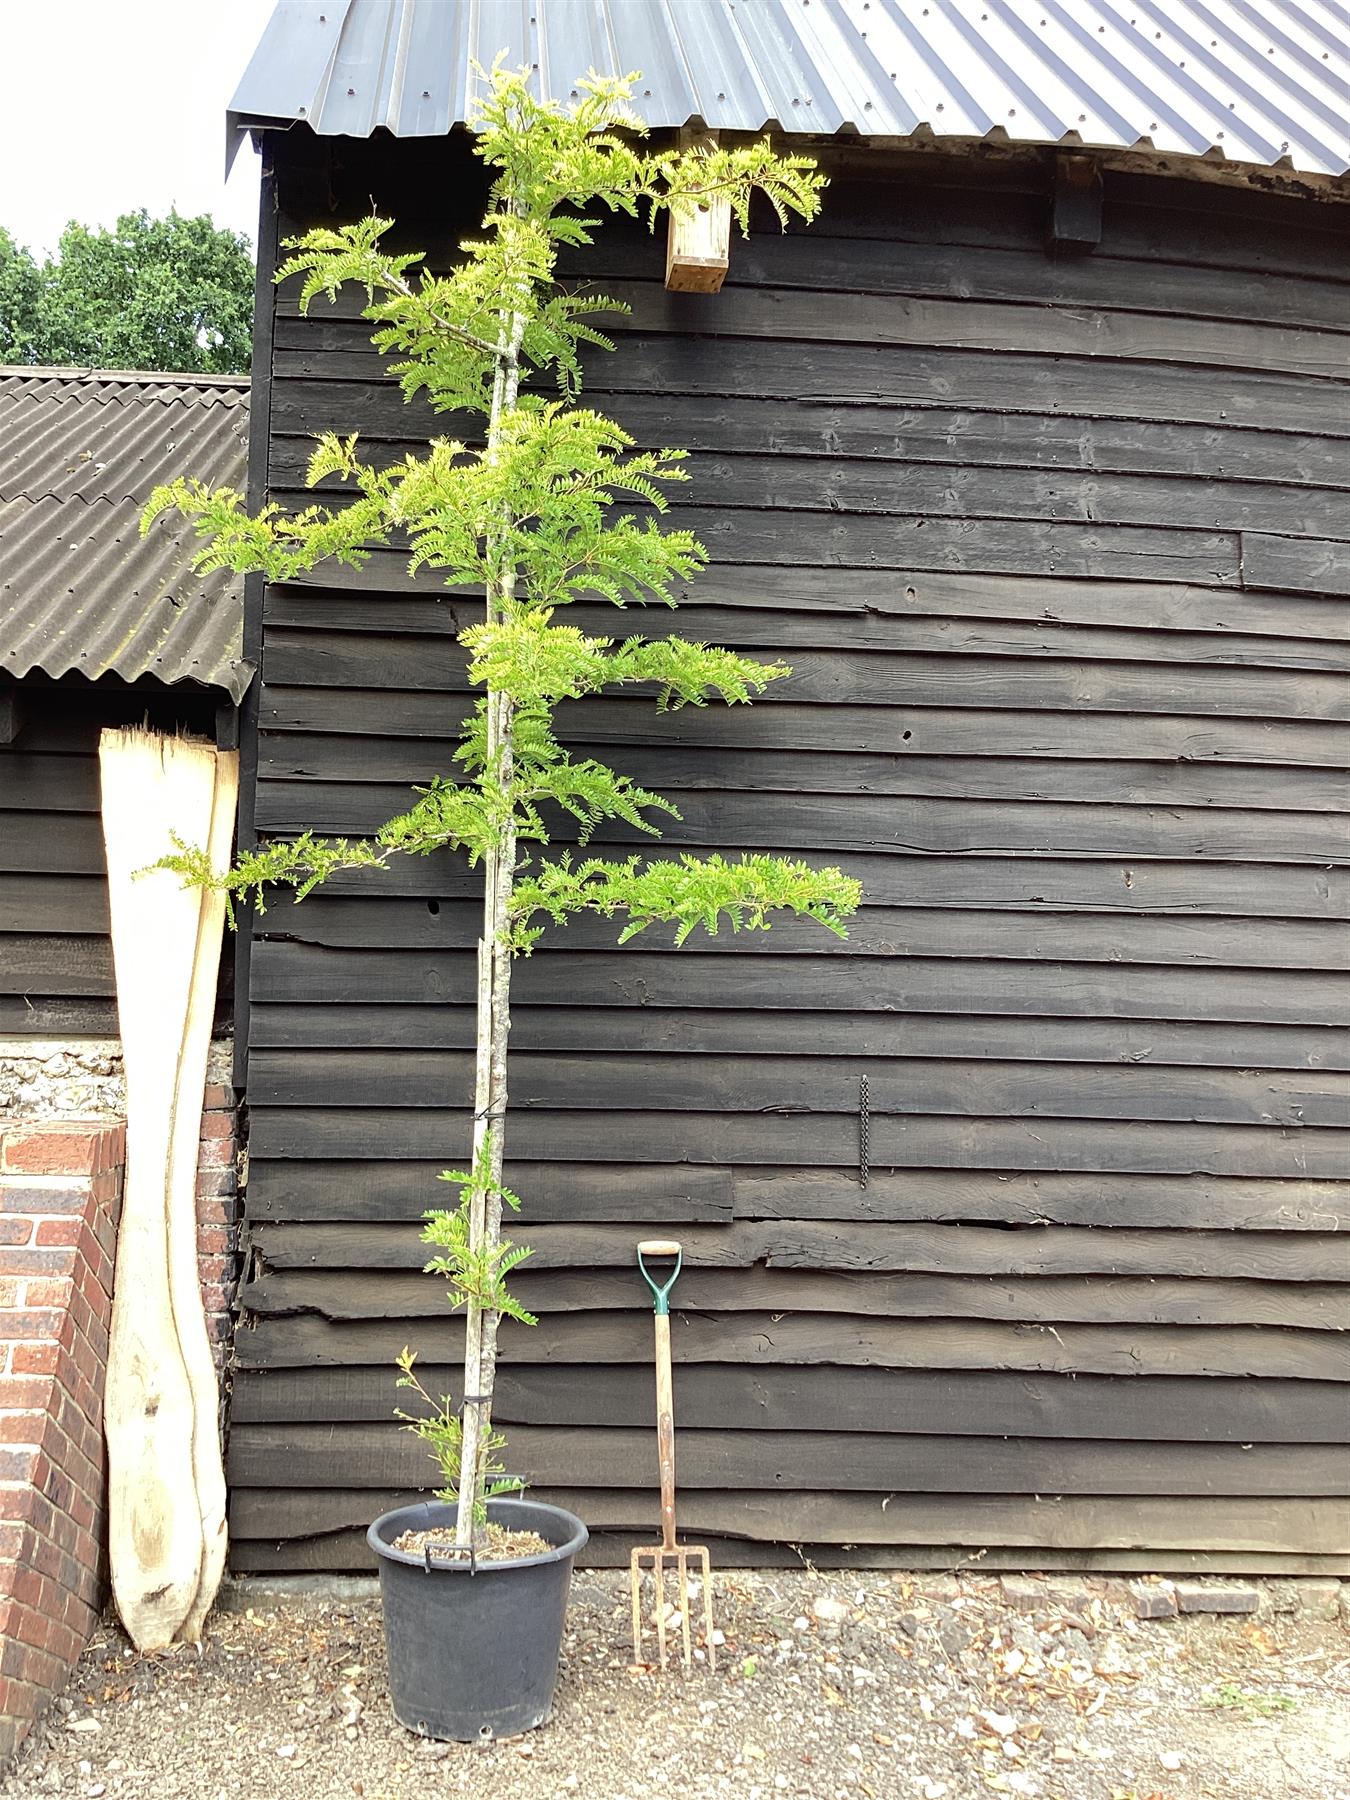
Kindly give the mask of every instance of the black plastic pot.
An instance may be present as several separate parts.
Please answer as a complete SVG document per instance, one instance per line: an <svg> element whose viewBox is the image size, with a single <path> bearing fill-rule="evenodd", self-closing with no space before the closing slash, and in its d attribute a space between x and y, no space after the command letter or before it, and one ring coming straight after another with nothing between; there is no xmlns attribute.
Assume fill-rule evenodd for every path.
<svg viewBox="0 0 1350 1800"><path fill-rule="evenodd" d="M392 1547L401 1533L454 1526L455 1508L440 1502L427 1502L390 1511L372 1523L366 1539L379 1560L392 1707L398 1721L418 1734L437 1739L476 1741L516 1735L545 1722L551 1714L573 1560L588 1540L586 1525L564 1510L528 1500L489 1501L489 1519L507 1529L535 1531L553 1547L547 1554L501 1562L433 1561Z"/></svg>

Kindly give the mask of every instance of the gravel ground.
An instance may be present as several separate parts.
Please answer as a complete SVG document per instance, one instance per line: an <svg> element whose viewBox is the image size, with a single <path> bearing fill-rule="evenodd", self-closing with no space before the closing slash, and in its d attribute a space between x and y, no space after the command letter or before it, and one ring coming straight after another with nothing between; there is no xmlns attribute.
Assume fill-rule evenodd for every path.
<svg viewBox="0 0 1350 1800"><path fill-rule="evenodd" d="M1031 1612L1008 1606L994 1578L718 1571L719 1668L661 1672L630 1664L625 1575L591 1572L576 1576L555 1717L547 1728L484 1748L426 1743L396 1726L388 1707L378 1600L238 1594L213 1620L206 1646L140 1659L111 1624L102 1629L48 1720L36 1728L0 1795L177 1800L399 1800L490 1791L509 1800L612 1800L809 1797L819 1800L956 1800L996 1793L1073 1800L1350 1800L1350 1638L1338 1623L1264 1617L1137 1622L1107 1583L1061 1581Z"/></svg>

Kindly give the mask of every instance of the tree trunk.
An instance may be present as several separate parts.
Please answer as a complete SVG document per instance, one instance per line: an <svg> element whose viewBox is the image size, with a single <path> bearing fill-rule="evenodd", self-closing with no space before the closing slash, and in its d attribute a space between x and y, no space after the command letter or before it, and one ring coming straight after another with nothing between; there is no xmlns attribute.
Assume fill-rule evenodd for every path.
<svg viewBox="0 0 1350 1800"><path fill-rule="evenodd" d="M485 1182L475 1182L470 1194L469 1237L471 1249L495 1248L500 1242L506 1110L511 963L507 934L517 852L513 809L509 804L501 837L483 861L484 889L483 925L478 947L475 1096L471 1170L477 1172L485 1140L488 1148ZM470 1299L467 1303L459 1497L456 1525L457 1546L466 1550L482 1536L473 1516L479 1498L479 1464L491 1427L499 1315ZM502 420L516 405L519 383L519 351L526 321L522 313L503 316L487 440L487 458L493 461L500 441ZM514 776L514 708L508 697L489 691L487 698L485 775L494 780L509 802ZM500 622L514 597L515 568L504 545L498 581L485 597L488 623Z"/></svg>

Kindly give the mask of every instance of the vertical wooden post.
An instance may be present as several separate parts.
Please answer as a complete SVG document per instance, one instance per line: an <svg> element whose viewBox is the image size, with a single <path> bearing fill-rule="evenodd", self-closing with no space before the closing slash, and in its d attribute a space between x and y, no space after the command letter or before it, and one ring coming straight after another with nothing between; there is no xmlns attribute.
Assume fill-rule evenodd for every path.
<svg viewBox="0 0 1350 1800"><path fill-rule="evenodd" d="M728 269L731 219L729 195L719 195L687 212L670 211L669 218L665 286L669 291L708 293L719 292ZM688 127L681 130L681 149L716 146L717 134Z"/></svg>

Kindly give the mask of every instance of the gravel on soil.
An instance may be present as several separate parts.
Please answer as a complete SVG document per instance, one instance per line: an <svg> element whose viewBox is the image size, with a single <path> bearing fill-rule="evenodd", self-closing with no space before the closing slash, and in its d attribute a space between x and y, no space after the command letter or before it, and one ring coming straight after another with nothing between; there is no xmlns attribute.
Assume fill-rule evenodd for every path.
<svg viewBox="0 0 1350 1800"><path fill-rule="evenodd" d="M33 1730L0 1796L67 1796L90 1800L408 1800L486 1793L508 1800L641 1800L668 1793L673 1799L962 1800L994 1793L1071 1800L1350 1800L1350 1639L1338 1622L1266 1616L1138 1621L1122 1592L1091 1578L1047 1582L1045 1599L1027 1611L1007 1605L997 1580L970 1576L716 1571L717 1672L632 1665L626 1574L590 1571L575 1576L554 1719L543 1729L484 1747L427 1742L397 1726L388 1707L379 1601L368 1597L275 1596L245 1587L212 1619L205 1644L140 1658L111 1623L103 1626L50 1715Z"/></svg>

